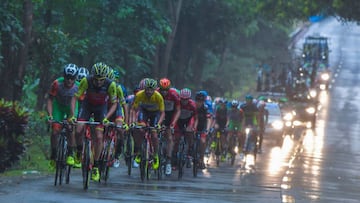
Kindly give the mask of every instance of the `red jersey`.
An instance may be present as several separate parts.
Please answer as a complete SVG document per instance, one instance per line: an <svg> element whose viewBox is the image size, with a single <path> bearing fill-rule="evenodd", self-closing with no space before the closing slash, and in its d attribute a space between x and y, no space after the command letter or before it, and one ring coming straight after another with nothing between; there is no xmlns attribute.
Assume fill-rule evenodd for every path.
<svg viewBox="0 0 360 203"><path fill-rule="evenodd" d="M165 108L165 112L171 112L175 111L176 107L179 107L180 105L180 99L179 95L175 89L170 88L167 93L165 97L162 93L162 95L164 99ZM161 93L161 90L158 91Z"/></svg>
<svg viewBox="0 0 360 203"><path fill-rule="evenodd" d="M181 105L181 111L180 115L179 120L184 121L188 120L196 116L197 114L196 102L191 99L189 99L187 104L185 105Z"/></svg>

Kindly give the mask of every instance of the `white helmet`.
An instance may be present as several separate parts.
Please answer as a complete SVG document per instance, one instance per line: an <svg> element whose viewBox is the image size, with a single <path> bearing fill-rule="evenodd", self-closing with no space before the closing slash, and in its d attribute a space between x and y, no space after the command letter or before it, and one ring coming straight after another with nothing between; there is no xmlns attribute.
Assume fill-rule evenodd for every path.
<svg viewBox="0 0 360 203"><path fill-rule="evenodd" d="M77 80L79 81L83 78L88 76L89 74L89 73L88 69L84 67L80 67L78 71Z"/></svg>
<svg viewBox="0 0 360 203"><path fill-rule="evenodd" d="M232 100L231 104L233 108L234 107L238 107L239 103L237 100Z"/></svg>
<svg viewBox="0 0 360 203"><path fill-rule="evenodd" d="M78 67L74 64L68 64L64 66L64 76L67 76L76 77L78 72Z"/></svg>

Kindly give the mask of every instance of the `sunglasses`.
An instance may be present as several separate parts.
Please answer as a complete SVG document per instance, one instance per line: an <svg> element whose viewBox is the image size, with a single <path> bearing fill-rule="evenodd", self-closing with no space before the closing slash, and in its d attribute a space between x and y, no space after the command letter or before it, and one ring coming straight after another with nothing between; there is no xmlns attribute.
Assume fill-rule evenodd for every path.
<svg viewBox="0 0 360 203"><path fill-rule="evenodd" d="M102 82L107 78L103 77L99 78L95 77L94 79L98 82Z"/></svg>
<svg viewBox="0 0 360 203"><path fill-rule="evenodd" d="M77 78L74 76L65 76L64 78L67 80L75 80Z"/></svg>

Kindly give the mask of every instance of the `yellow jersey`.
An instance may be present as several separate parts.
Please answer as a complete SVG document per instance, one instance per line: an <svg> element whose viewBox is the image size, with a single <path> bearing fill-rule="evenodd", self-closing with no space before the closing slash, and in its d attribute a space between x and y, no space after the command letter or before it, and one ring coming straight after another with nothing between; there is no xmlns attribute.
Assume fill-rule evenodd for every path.
<svg viewBox="0 0 360 203"><path fill-rule="evenodd" d="M134 99L133 108L137 109L139 107L147 111L153 111L151 112L158 111L164 111L165 107L164 102L164 100L162 96L159 92L155 91L151 97L149 97L145 94L145 90L141 90L136 94Z"/></svg>

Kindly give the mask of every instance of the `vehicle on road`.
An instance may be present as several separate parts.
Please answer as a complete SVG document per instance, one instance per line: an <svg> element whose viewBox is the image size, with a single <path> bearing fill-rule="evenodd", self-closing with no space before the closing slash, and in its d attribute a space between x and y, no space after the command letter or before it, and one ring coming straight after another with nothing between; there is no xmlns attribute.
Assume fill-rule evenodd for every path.
<svg viewBox="0 0 360 203"><path fill-rule="evenodd" d="M284 124L283 115L280 108L279 104L276 102L270 102L266 103L265 108L268 112L268 119L265 128L265 135L271 140L275 140L278 145L282 144L283 137L284 133Z"/></svg>

